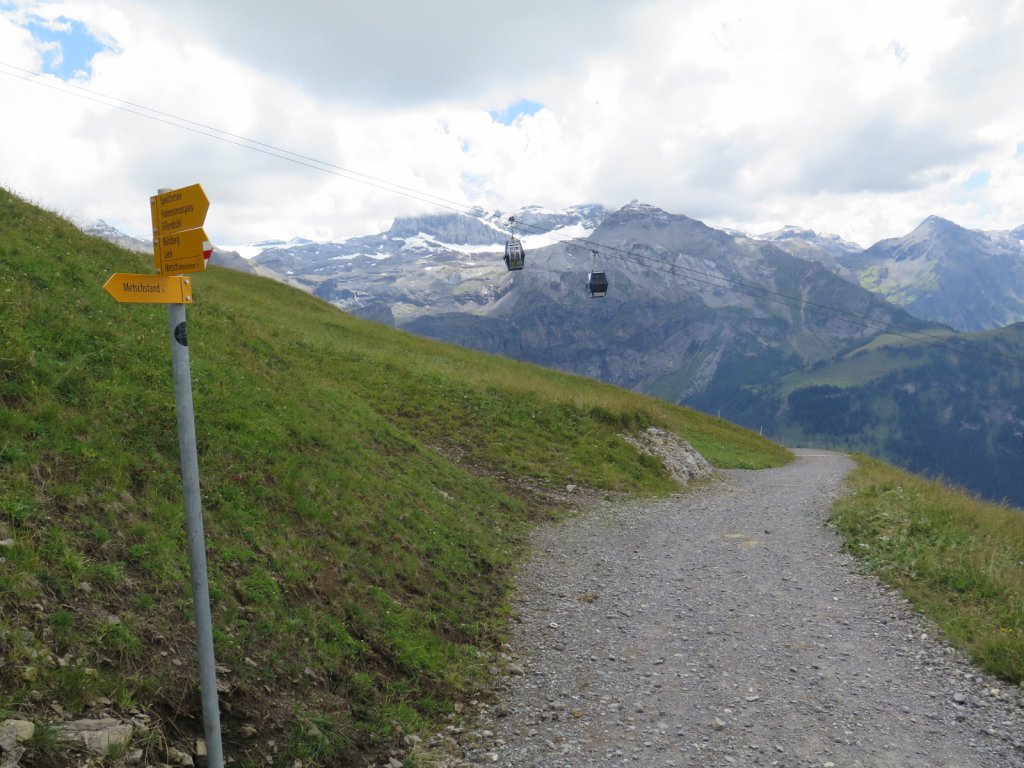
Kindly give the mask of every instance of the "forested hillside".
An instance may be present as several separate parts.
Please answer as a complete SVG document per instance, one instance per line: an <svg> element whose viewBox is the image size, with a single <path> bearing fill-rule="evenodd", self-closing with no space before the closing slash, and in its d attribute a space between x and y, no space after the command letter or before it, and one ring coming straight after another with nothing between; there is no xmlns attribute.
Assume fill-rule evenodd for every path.
<svg viewBox="0 0 1024 768"><path fill-rule="evenodd" d="M778 414L763 414L776 432L792 443L806 442L869 452L925 475L940 476L996 500L1007 499L1018 506L1024 506L1024 423L1018 402L1024 377L1024 325L1018 324L1000 330L968 335L946 335L940 344L931 337L915 344L906 338L882 337L870 346L806 373L784 378Z"/></svg>

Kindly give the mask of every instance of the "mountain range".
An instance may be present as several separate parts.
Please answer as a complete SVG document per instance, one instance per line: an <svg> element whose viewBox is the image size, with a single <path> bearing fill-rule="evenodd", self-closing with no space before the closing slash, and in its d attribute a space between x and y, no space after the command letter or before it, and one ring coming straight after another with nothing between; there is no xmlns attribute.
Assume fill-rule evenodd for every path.
<svg viewBox="0 0 1024 768"><path fill-rule="evenodd" d="M329 243L294 240L251 245L246 256L218 250L213 263L260 273L305 289L347 311L418 334L607 381L711 412L791 443L825 445L866 451L925 473L940 474L988 496L1024 503L1024 479L1016 480L1024 422L1014 402L1023 347L1015 329L997 330L1024 317L1024 226L1009 232L979 232L930 216L912 233L864 248L836 236L793 227L755 236L712 228L699 221L635 201L616 211L588 204L555 212L532 206L515 212L515 231L527 251L525 270L509 273L500 259L511 223L504 214L477 211L397 218L386 232ZM585 288L589 271L605 271L612 285L606 298L591 298ZM970 445L971 461L964 461L963 449Z"/></svg>
<svg viewBox="0 0 1024 768"><path fill-rule="evenodd" d="M219 249L217 263L237 269L259 272L305 288L346 310L402 325L417 317L469 309L472 303L485 314L502 282L499 258L509 227L503 214L477 210L468 215L456 213L397 218L388 232L323 243L300 239L262 243L239 249ZM747 240L768 243L800 259L818 262L841 277L885 298L921 320L939 323L961 331L989 330L1024 320L1024 226L1008 231L970 230L936 216L930 216L904 237L885 239L866 248L837 236L790 225L771 233L749 235L735 230L716 230L740 242ZM581 244L574 251L577 263L587 261L591 246L606 253L596 229L613 212L596 205L583 205L556 212L533 206L515 212L520 236L530 250L565 241ZM406 277L418 278L424 291L405 285ZM635 202L625 208L658 209ZM623 254L605 253L610 262ZM252 258L240 259L240 249Z"/></svg>
<svg viewBox="0 0 1024 768"><path fill-rule="evenodd" d="M839 264L854 273L862 286L886 297L919 317L940 322L962 331L979 331L1001 327L1024 319L1024 225L1011 231L989 232L966 229L939 217L929 216L912 232L902 237L883 240L858 253L854 252L839 256Z"/></svg>

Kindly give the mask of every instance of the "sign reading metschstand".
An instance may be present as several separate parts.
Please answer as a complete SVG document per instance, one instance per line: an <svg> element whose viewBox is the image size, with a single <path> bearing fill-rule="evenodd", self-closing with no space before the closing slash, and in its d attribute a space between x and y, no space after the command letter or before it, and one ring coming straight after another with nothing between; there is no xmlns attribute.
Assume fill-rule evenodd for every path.
<svg viewBox="0 0 1024 768"><path fill-rule="evenodd" d="M147 303L192 304L191 278L178 275L161 275L114 273L106 282L103 287L113 298L122 303Z"/></svg>

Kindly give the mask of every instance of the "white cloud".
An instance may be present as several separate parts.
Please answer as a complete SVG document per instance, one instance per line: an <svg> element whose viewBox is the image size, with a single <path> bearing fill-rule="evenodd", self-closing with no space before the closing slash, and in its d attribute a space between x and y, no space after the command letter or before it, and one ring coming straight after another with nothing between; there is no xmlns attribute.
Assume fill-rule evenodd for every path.
<svg viewBox="0 0 1024 768"><path fill-rule="evenodd" d="M438 0L432 3L411 3L394 0L304 0L287 4L262 0L178 0L172 5L154 0L115 0L125 6L147 6L168 15L168 27L209 44L269 74L292 81L318 98L386 108L463 100L478 102L490 98L498 108L522 96L516 89L539 73L580 68L595 38L607 44L613 38L618 19L630 6L617 0L598 0L552 3L541 0L523 0L511 7L467 0Z"/></svg>
<svg viewBox="0 0 1024 768"><path fill-rule="evenodd" d="M202 182L212 202L206 229L217 242L241 242L292 236L329 237L384 229L392 217L428 209L426 201L377 188L397 184L460 204L508 209L534 203L554 208L588 201L617 206L635 198L720 225L766 232L792 222L866 243L906 232L933 212L974 228L1012 228L1022 223L1024 112L1015 94L1024 78L1024 3L993 0L876 0L826 4L805 0L753 3L742 0L669 0L544 3L534 0L507 7L457 0L428 4L373 0L294 0L290 3L126 0L77 0L73 4L21 0L0 7L0 62L35 71L42 69L42 48L22 26L27 15L78 20L113 49L94 57L91 76L78 85L165 113L140 117L123 101L120 110L11 76L18 72L0 65L0 98L16 120L5 121L0 146L0 182L60 211L106 219L135 235L148 231L147 197L158 187ZM173 114L386 181L356 183L335 168L311 170L309 160L283 161L269 146L239 147L247 142L166 117ZM523 98L544 106L505 125L490 117ZM988 172L988 185L965 191L964 180Z"/></svg>

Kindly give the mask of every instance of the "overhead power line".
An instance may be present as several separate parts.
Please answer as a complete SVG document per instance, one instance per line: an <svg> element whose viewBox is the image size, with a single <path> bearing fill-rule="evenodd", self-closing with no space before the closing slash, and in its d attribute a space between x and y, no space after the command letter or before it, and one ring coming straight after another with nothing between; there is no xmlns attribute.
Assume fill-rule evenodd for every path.
<svg viewBox="0 0 1024 768"><path fill-rule="evenodd" d="M412 199L482 221L504 233L509 234L499 223L488 220L478 213L479 207L411 187L183 117L107 94L0 61L0 73L70 96L75 97L304 167ZM875 318L838 307L818 303L732 278L703 271L649 255L636 253L587 238L563 238L553 229L529 224L517 219L517 225L549 238L552 244L593 251L600 250L613 254L623 261L674 275L681 273L689 280L714 287L726 285L741 293L821 316L842 320L869 330L875 330L912 341L964 353L1023 364L1024 358L967 344L961 337L955 345L950 339Z"/></svg>
<svg viewBox="0 0 1024 768"><path fill-rule="evenodd" d="M474 206L449 200L443 197L319 159L170 113L96 91L77 84L63 81L4 62L0 62L0 73L64 94L158 122L232 145L257 152L298 165L316 170L468 215L474 210Z"/></svg>

